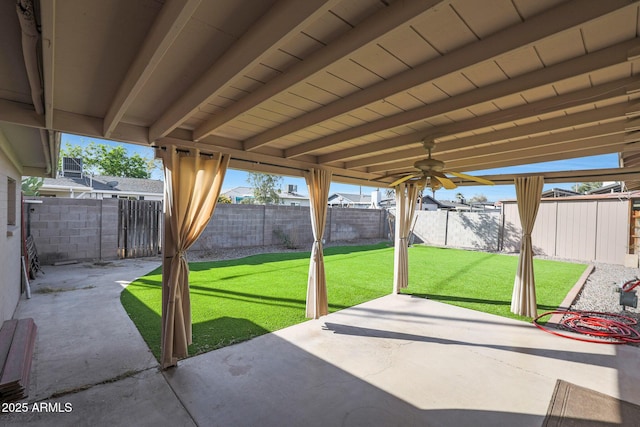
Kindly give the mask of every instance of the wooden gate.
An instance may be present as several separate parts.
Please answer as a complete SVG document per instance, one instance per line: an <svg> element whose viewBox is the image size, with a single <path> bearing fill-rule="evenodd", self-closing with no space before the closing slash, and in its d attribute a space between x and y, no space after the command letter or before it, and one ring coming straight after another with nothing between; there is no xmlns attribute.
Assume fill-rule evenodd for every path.
<svg viewBox="0 0 640 427"><path fill-rule="evenodd" d="M119 258L130 258L150 256L154 256L160 253L161 245L162 205L162 201L126 200L122 198L119 202L118 229L118 254Z"/></svg>

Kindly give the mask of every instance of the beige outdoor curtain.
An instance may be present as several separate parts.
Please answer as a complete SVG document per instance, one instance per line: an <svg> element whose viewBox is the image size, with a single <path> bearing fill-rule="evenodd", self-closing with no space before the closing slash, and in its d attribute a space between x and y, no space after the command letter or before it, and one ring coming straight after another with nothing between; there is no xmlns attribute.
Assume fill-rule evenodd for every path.
<svg viewBox="0 0 640 427"><path fill-rule="evenodd" d="M323 315L328 314L328 305L322 241L326 222L328 195L332 173L329 171L318 169L310 169L305 175L311 205L310 208L311 219L314 241L311 254L308 279L306 306L306 317L316 319Z"/></svg>
<svg viewBox="0 0 640 427"><path fill-rule="evenodd" d="M187 357L187 346L192 343L191 314L188 277L189 268L185 255L188 248L195 242L207 225L214 211L229 161L229 155L202 155L198 150L180 151L170 145L165 151L159 150L158 157L163 159L165 174L165 227L163 249L163 286L161 367L164 369L177 364L177 359Z"/></svg>
<svg viewBox="0 0 640 427"><path fill-rule="evenodd" d="M393 293L400 293L400 290L408 287L408 240L411 230L412 220L415 212L416 202L418 194L418 187L413 183L402 183L395 188L396 208L395 230L394 269L394 284Z"/></svg>
<svg viewBox="0 0 640 427"><path fill-rule="evenodd" d="M540 202L544 180L541 176L515 178L515 184L519 215L522 228L522 236L517 271L514 283L511 305L511 312L522 316L535 317L537 313L537 308L533 262L533 252L531 235L533 230Z"/></svg>

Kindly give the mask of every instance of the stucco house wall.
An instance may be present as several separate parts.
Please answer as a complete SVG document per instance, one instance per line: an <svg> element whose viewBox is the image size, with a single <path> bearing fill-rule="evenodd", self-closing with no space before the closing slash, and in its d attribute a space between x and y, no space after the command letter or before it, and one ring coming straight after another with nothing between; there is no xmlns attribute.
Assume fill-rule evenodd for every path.
<svg viewBox="0 0 640 427"><path fill-rule="evenodd" d="M8 159L2 150L0 150L0 252L0 271L2 275L0 282L0 322L12 318L21 294L21 216L20 203L21 175ZM12 221L16 224L8 224ZM13 220L9 221L10 216Z"/></svg>

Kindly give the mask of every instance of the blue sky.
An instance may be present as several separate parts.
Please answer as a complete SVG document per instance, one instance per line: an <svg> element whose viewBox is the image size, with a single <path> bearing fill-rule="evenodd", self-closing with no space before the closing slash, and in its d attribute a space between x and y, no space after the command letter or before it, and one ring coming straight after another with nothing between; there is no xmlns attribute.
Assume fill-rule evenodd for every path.
<svg viewBox="0 0 640 427"><path fill-rule="evenodd" d="M565 170L572 170L610 168L618 167L618 154L603 155L560 161L533 164L521 166L479 171L463 171L472 175L487 175L511 173L523 173ZM471 186L459 187L454 190L447 190L441 189L436 192L436 198L440 200L454 200L457 193L461 193L468 199L481 194L486 196L489 201L495 201L515 198L515 190L513 185L498 185L494 186ZM247 173L239 170L229 169L225 177L223 191L238 186L247 186ZM62 148L65 144L85 146L91 142L101 143L114 146L121 143L110 141L67 134L62 134ZM336 183L332 183L330 193L338 192L356 194L369 194L376 188ZM154 154L153 149L144 146L129 144L123 144L130 155L137 153L144 157L153 158ZM296 185L300 193L307 194L305 180L301 178L284 176L282 182L283 186L290 184ZM556 188L571 188L574 183L565 183L561 184L545 184L544 189ZM162 179L162 172L158 170L153 172L152 179Z"/></svg>

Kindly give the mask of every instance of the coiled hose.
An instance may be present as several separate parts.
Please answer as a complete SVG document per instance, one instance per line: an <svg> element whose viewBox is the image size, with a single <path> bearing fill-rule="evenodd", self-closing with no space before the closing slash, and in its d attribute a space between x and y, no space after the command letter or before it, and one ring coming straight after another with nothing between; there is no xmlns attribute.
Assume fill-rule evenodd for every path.
<svg viewBox="0 0 640 427"><path fill-rule="evenodd" d="M580 341L596 343L615 344L640 343L640 333L631 326L638 324L636 320L627 316L616 314L591 311L549 311L536 317L533 322L538 328L548 333L559 336ZM578 336L565 334L559 331L551 329L539 323L539 319L556 314L564 315L560 325L572 332L597 338L586 338ZM631 288L636 287L640 282L636 282L636 285Z"/></svg>

